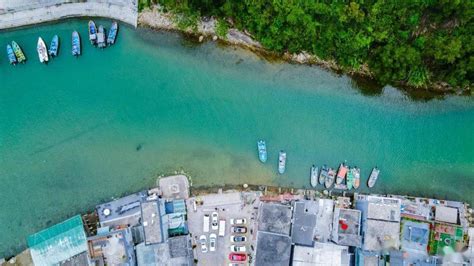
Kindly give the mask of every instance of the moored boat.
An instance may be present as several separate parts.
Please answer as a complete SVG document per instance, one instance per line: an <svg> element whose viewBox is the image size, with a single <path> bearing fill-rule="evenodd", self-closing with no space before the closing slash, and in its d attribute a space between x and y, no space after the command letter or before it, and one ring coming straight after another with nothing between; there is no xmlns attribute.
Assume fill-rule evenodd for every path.
<svg viewBox="0 0 474 266"><path fill-rule="evenodd" d="M329 188L334 184L336 176L336 172L331 168L329 168L328 171L327 176L325 180L325 187L328 188Z"/></svg>
<svg viewBox="0 0 474 266"><path fill-rule="evenodd" d="M37 46L37 50L40 62L43 63L47 63L48 61L48 55L46 46L42 38L40 36L38 39Z"/></svg>
<svg viewBox="0 0 474 266"><path fill-rule="evenodd" d="M21 63L27 62L26 61L26 57L23 52L20 46L14 41L12 41L12 47L18 62Z"/></svg>
<svg viewBox="0 0 474 266"><path fill-rule="evenodd" d="M72 54L73 56L77 56L81 55L81 48L80 37L77 31L74 31L72 34Z"/></svg>
<svg viewBox="0 0 474 266"><path fill-rule="evenodd" d="M360 169L356 167L353 169L354 181L353 186L356 190L360 185Z"/></svg>
<svg viewBox="0 0 474 266"><path fill-rule="evenodd" d="M310 173L310 183L313 188L315 188L317 186L318 180L319 167L312 165Z"/></svg>
<svg viewBox="0 0 474 266"><path fill-rule="evenodd" d="M105 30L103 26L101 24L98 29L97 36L97 46L100 48L102 48L106 47L105 32Z"/></svg>
<svg viewBox="0 0 474 266"><path fill-rule="evenodd" d="M109 45L113 45L115 42L118 31L118 23L115 21L113 21L110 29L108 35L107 40L107 44Z"/></svg>
<svg viewBox="0 0 474 266"><path fill-rule="evenodd" d="M58 35L54 35L49 48L49 54L52 58L53 57L57 56L59 47L59 39Z"/></svg>
<svg viewBox="0 0 474 266"><path fill-rule="evenodd" d="M14 64L13 65L17 63L17 59L13 50L13 49L10 44L7 44L7 53L10 64Z"/></svg>
<svg viewBox="0 0 474 266"><path fill-rule="evenodd" d="M350 190L353 188L354 180L353 169L355 168L350 168L347 173L346 181L347 189Z"/></svg>
<svg viewBox="0 0 474 266"><path fill-rule="evenodd" d="M378 178L380 171L377 167L375 167L373 168L368 180L368 187L371 188L374 186Z"/></svg>
<svg viewBox="0 0 474 266"><path fill-rule="evenodd" d="M286 168L286 156L287 158L286 152L282 151L280 151L279 154L278 171L281 175L282 174L285 172Z"/></svg>
<svg viewBox="0 0 474 266"><path fill-rule="evenodd" d="M265 163L267 160L267 154L266 145L265 141L261 140L257 142L258 151L259 155L259 160L263 163Z"/></svg>
<svg viewBox="0 0 474 266"><path fill-rule="evenodd" d="M326 177L327 177L328 169L326 165L323 165L321 168L321 170L319 176L319 180L318 180L321 185L324 185Z"/></svg>
<svg viewBox="0 0 474 266"><path fill-rule="evenodd" d="M345 163L341 163L339 167L336 180L336 184L341 184L344 180L346 176L348 169Z"/></svg>
<svg viewBox="0 0 474 266"><path fill-rule="evenodd" d="M92 45L95 45L97 40L97 29L95 24L94 21L90 20L88 23L88 25L89 39Z"/></svg>

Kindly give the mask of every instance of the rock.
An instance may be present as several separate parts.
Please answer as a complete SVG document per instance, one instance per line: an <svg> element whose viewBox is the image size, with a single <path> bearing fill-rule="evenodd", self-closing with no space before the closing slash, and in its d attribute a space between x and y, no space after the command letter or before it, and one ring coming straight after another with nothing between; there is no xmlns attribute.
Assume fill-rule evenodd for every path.
<svg viewBox="0 0 474 266"><path fill-rule="evenodd" d="M201 35L200 37L199 35L199 42L202 42L204 38L205 37Z"/></svg>
<svg viewBox="0 0 474 266"><path fill-rule="evenodd" d="M218 38L215 34L213 37L213 41L217 41Z"/></svg>

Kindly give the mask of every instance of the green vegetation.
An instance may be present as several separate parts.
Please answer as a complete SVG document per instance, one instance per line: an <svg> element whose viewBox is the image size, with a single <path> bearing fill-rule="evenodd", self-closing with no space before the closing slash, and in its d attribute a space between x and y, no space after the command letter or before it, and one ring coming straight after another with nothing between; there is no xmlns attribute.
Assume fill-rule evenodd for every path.
<svg viewBox="0 0 474 266"><path fill-rule="evenodd" d="M224 0L157 0L160 4L171 10L187 15L212 16L219 18L219 34L223 33L225 20L232 21L234 27L247 30L268 49L278 53L308 51L325 60L335 60L345 71L358 70L364 65L368 67L378 81L383 84L392 83L424 88L435 82L445 82L454 87L463 88L472 86L474 76L474 34L473 11L474 1L440 0L395 1L391 0L355 1L327 1L244 0L240 1Z"/></svg>
<svg viewBox="0 0 474 266"><path fill-rule="evenodd" d="M218 19L217 22L216 28L216 32L218 36L225 39L227 35L229 28L229 26L227 22L222 19Z"/></svg>

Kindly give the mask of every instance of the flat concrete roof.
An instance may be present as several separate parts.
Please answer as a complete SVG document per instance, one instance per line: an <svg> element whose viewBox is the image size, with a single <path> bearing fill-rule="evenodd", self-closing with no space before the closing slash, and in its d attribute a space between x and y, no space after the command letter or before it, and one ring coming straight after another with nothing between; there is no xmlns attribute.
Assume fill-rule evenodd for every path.
<svg viewBox="0 0 474 266"><path fill-rule="evenodd" d="M394 198L381 197L375 196L368 196L367 199L368 200L367 217L369 219L373 219L391 221L395 222L400 221L401 205L401 200Z"/></svg>
<svg viewBox="0 0 474 266"><path fill-rule="evenodd" d="M194 265L194 260L192 247L191 240L188 234L183 236L169 238L167 242L158 244L150 245L146 245L143 243L141 243L136 246L137 260L137 266L153 266L157 265L170 266L189 266Z"/></svg>
<svg viewBox="0 0 474 266"><path fill-rule="evenodd" d="M187 177L183 175L176 175L174 176L164 177L159 179L159 185L161 193L163 198L172 199L189 199L189 181Z"/></svg>
<svg viewBox="0 0 474 266"><path fill-rule="evenodd" d="M131 228L121 229L122 230L113 231L105 235L101 235L90 237L88 239L89 253L91 256L91 258L102 258L106 261L108 265L135 265L135 255L132 237L130 229Z"/></svg>
<svg viewBox="0 0 474 266"><path fill-rule="evenodd" d="M341 246L330 243L315 243L314 247L295 246L293 250L293 266L350 266L350 257L347 246Z"/></svg>
<svg viewBox="0 0 474 266"><path fill-rule="evenodd" d="M267 232L259 231L257 234L257 245L255 265L262 266L276 266L274 265L283 266L290 265L291 249L291 239L289 236Z"/></svg>
<svg viewBox="0 0 474 266"><path fill-rule="evenodd" d="M163 242L163 234L161 220L161 216L159 210L158 201L150 201L141 203L142 217L142 223L144 231L145 242L147 245L159 243Z"/></svg>
<svg viewBox="0 0 474 266"><path fill-rule="evenodd" d="M438 221L454 224L458 224L458 210L457 208L449 207L438 205L437 207L436 205L435 216L435 220Z"/></svg>
<svg viewBox="0 0 474 266"><path fill-rule="evenodd" d="M313 246L314 238L314 234L316 223L317 203L314 201L300 201L294 203L293 217L293 221L291 231L292 242L299 245Z"/></svg>
<svg viewBox="0 0 474 266"><path fill-rule="evenodd" d="M332 240L336 243L340 245L345 245L349 246L360 247L362 238L360 234L361 228L361 213L359 210L349 209L344 209L336 208L334 212L334 217L332 229Z"/></svg>
<svg viewBox="0 0 474 266"><path fill-rule="evenodd" d="M385 250L392 249L399 249L400 243L400 223L384 221L369 219L365 221L365 227L363 248L364 250L375 251Z"/></svg>
<svg viewBox="0 0 474 266"><path fill-rule="evenodd" d="M401 241L401 246L402 250L411 251L415 251L424 255L428 255L427 252L427 248L429 240L430 231L428 223L416 222L407 220L403 220L402 224Z"/></svg>
<svg viewBox="0 0 474 266"><path fill-rule="evenodd" d="M147 196L146 191L141 191L100 205L97 205L96 208L101 226L112 226L126 225L133 226L139 224L140 219L141 215L141 202L145 200Z"/></svg>
<svg viewBox="0 0 474 266"><path fill-rule="evenodd" d="M258 214L258 230L261 231L271 232L279 234L290 235L291 221L292 213L291 206L274 203L264 203L262 202L259 207Z"/></svg>
<svg viewBox="0 0 474 266"><path fill-rule="evenodd" d="M315 231L315 240L321 242L326 242L330 240L331 234L331 230L333 219L334 201L330 199L318 199L317 202L318 209L317 213Z"/></svg>

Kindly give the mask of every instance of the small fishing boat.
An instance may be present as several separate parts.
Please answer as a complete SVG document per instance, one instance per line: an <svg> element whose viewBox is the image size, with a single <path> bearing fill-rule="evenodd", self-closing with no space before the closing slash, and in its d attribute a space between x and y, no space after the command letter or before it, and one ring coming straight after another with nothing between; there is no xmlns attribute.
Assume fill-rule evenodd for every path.
<svg viewBox="0 0 474 266"><path fill-rule="evenodd" d="M118 23L115 21L113 21L110 29L108 34L107 43L109 45L113 45L115 42L118 31Z"/></svg>
<svg viewBox="0 0 474 266"><path fill-rule="evenodd" d="M325 180L325 187L328 188L329 188L334 184L336 176L336 172L331 168L329 168L328 171L327 176Z"/></svg>
<svg viewBox="0 0 474 266"><path fill-rule="evenodd" d="M10 44L7 44L7 53L10 64L15 65L17 63L17 59L13 50L13 49Z"/></svg>
<svg viewBox="0 0 474 266"><path fill-rule="evenodd" d="M27 62L26 61L26 57L23 52L20 46L14 41L12 41L12 47L18 62L21 63Z"/></svg>
<svg viewBox="0 0 474 266"><path fill-rule="evenodd" d="M57 56L59 47L59 39L58 35L54 35L52 40L51 43L49 50L49 54L52 58L53 57Z"/></svg>
<svg viewBox="0 0 474 266"><path fill-rule="evenodd" d="M378 178L380 171L377 167L375 167L373 168L368 180L368 187L371 188L374 186Z"/></svg>
<svg viewBox="0 0 474 266"><path fill-rule="evenodd" d="M38 39L37 46L37 50L40 62L43 63L47 63L49 58L48 57L47 49L45 44L42 38L40 36Z"/></svg>
<svg viewBox="0 0 474 266"><path fill-rule="evenodd" d="M326 177L327 177L328 169L326 165L323 165L321 168L321 170L319 176L319 180L318 180L321 185L324 185Z"/></svg>
<svg viewBox="0 0 474 266"><path fill-rule="evenodd" d="M90 20L88 23L88 25L89 39L92 45L95 45L97 40L97 29L95 24L94 21Z"/></svg>
<svg viewBox="0 0 474 266"><path fill-rule="evenodd" d="M257 142L258 151L259 155L259 160L263 163L265 163L267 160L267 154L266 145L265 141L261 140Z"/></svg>
<svg viewBox="0 0 474 266"><path fill-rule="evenodd" d="M318 180L319 167L312 165L310 173L310 183L313 188L315 188L317 186Z"/></svg>
<svg viewBox="0 0 474 266"><path fill-rule="evenodd" d="M103 26L101 24L98 29L97 38L97 45L99 48L103 48L106 47L105 32L105 30Z"/></svg>
<svg viewBox="0 0 474 266"><path fill-rule="evenodd" d="M356 167L354 168L353 169L354 181L353 186L356 190L360 185L360 169Z"/></svg>
<svg viewBox="0 0 474 266"><path fill-rule="evenodd" d="M350 168L347 173L346 181L347 189L350 190L353 188L354 180L353 169L355 168Z"/></svg>
<svg viewBox="0 0 474 266"><path fill-rule="evenodd" d="M348 169L345 165L345 163L341 163L339 167L336 180L336 184L342 184L346 176Z"/></svg>
<svg viewBox="0 0 474 266"><path fill-rule="evenodd" d="M279 154L278 171L281 175L282 174L285 172L286 168L286 160L287 156L286 152L282 151L280 151Z"/></svg>
<svg viewBox="0 0 474 266"><path fill-rule="evenodd" d="M77 31L74 31L72 34L72 55L77 57L77 56L81 55L81 50L80 37Z"/></svg>

